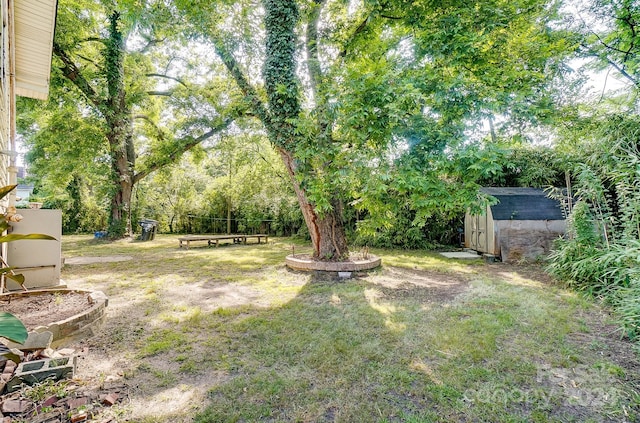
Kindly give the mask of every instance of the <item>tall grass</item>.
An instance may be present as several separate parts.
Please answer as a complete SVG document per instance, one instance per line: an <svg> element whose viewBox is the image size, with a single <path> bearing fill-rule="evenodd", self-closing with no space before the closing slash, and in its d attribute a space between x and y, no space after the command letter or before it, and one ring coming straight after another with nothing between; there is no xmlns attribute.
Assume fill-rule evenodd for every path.
<svg viewBox="0 0 640 423"><path fill-rule="evenodd" d="M583 144L588 149L584 154L584 162L577 165L574 171L577 203L568 219L568 234L566 239L558 241L550 259L548 270L556 277L572 287L603 299L614 307L627 336L632 339L640 338L640 142L640 118L636 116L613 116L592 132L597 136L592 142Z"/></svg>

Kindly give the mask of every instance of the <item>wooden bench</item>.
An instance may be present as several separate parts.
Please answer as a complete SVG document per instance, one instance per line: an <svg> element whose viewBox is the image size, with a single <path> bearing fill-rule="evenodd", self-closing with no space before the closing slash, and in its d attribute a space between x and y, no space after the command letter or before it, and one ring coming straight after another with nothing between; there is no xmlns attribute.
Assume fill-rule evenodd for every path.
<svg viewBox="0 0 640 423"><path fill-rule="evenodd" d="M203 241L207 241L208 246L215 245L217 248L221 240L231 240L235 243L247 244L247 239L256 238L259 245L264 238L265 243L268 243L268 235L264 234L256 234L252 235L240 234L231 234L229 235L189 235L178 238L179 242L179 248L190 249L190 242Z"/></svg>

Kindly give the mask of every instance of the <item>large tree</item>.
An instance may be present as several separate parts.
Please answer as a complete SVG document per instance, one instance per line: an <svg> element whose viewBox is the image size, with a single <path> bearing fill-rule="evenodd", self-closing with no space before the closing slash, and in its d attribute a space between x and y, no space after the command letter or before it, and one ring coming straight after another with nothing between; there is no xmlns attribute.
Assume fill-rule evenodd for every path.
<svg viewBox="0 0 640 423"><path fill-rule="evenodd" d="M175 161L186 151L226 129L240 112L233 104L233 93L223 91L223 85L213 77L203 78L212 68L195 61L205 56L190 55L189 46L181 39L178 25L162 2L146 2L142 5L121 1L104 5L95 1L60 1L58 12L58 25L54 42L54 70L52 95L48 110L29 128L40 130L33 133L33 144L56 138L58 143L73 137L49 124L60 111L91 118L104 144L88 156L73 155L76 159L90 161L107 157L111 182L109 222L109 234L115 238L131 233L130 211L134 185L152 172ZM56 166L56 162L40 161L43 166ZM70 156L56 158L74 162ZM67 126L66 131L77 131ZM54 96L59 92L65 95Z"/></svg>
<svg viewBox="0 0 640 423"><path fill-rule="evenodd" d="M264 126L271 141L281 156L289 175L310 235L316 259L338 260L346 258L349 254L341 211L341 198L333 192L311 198L309 190L305 185L314 180L300 178L306 174L313 173L316 178L322 178L324 164L319 160L309 166L299 161L303 154L302 150L309 145L300 141L306 140L316 143L315 148L320 152L329 152L334 142L330 126L331 119L326 110L326 95L320 86L322 75L318 54L318 29L320 4L308 21L306 51L309 56L309 64L306 69L315 103L312 114L316 114L315 119L302 120L301 91L296 69L296 30L299 23L299 10L296 2L266 1L264 5L265 41L265 57L263 66L264 88L266 92L266 103L246 75L233 55L227 42L223 38L212 35L212 40L218 54ZM301 171L303 165L306 169Z"/></svg>
<svg viewBox="0 0 640 423"><path fill-rule="evenodd" d="M343 260L349 254L341 216L344 201L367 202L363 196L383 192L393 184L388 169L409 147L423 157L406 160L413 175L431 171L427 156L444 152L446 146L463 138L465 131L476 122L497 116L521 131L525 121L543 121L550 113L554 97L545 88L562 68L561 55L571 48L546 24L555 15L554 3L543 0L452 2L411 1L381 1L349 2L334 0L265 0L259 4L250 1L212 4L204 1L176 2L193 25L192 31L211 43L256 116L260 119L288 171L309 230L316 259ZM427 209L446 205L447 196L437 196L421 203ZM425 179L443 182L438 176Z"/></svg>

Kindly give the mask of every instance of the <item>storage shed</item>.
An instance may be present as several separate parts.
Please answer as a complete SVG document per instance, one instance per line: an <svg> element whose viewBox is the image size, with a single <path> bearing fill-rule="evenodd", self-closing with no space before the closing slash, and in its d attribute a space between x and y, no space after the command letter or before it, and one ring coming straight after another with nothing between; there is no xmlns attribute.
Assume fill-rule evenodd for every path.
<svg viewBox="0 0 640 423"><path fill-rule="evenodd" d="M559 201L549 198L542 189L530 188L482 188L481 191L496 198L499 203L487 207L486 213L481 215L472 215L467 213L465 217L465 247L475 250L483 254L488 254L507 262L525 259L536 259L547 255L550 250L553 241L566 232L566 222Z"/></svg>

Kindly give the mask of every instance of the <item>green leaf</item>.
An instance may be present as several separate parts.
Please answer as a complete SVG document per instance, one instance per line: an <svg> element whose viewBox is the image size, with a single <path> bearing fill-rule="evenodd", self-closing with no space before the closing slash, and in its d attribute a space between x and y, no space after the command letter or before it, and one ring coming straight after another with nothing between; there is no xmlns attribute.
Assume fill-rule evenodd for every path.
<svg viewBox="0 0 640 423"><path fill-rule="evenodd" d="M28 335L27 330L23 323L16 317L13 314L5 312L0 312L0 336L5 338L11 341L21 344L25 342Z"/></svg>
<svg viewBox="0 0 640 423"><path fill-rule="evenodd" d="M23 286L25 282L25 278L24 275L20 274L16 274L6 273L5 276L10 279L16 282L22 286ZM0 269L0 271L1 273L3 269Z"/></svg>
<svg viewBox="0 0 640 423"><path fill-rule="evenodd" d="M0 243L10 242L22 240L57 240L56 238L48 235L42 234L8 234L10 235L0 236Z"/></svg>
<svg viewBox="0 0 640 423"><path fill-rule="evenodd" d="M0 188L0 199L4 198L7 195L14 189L18 186L16 185L9 185Z"/></svg>

